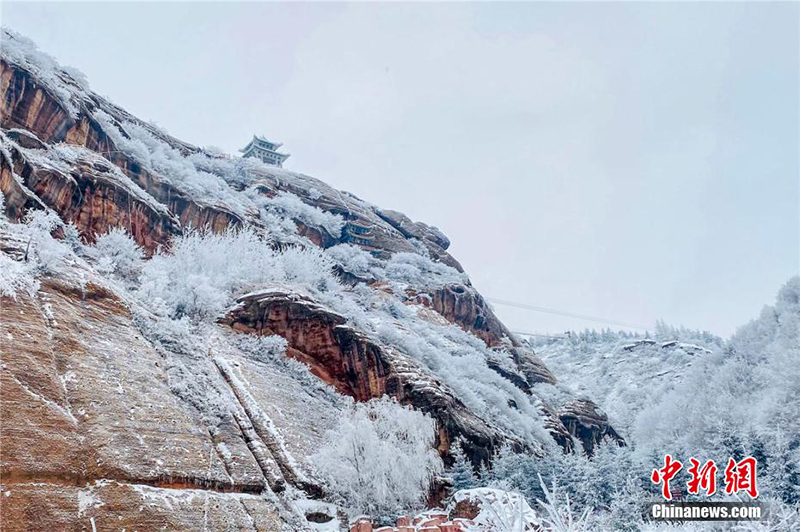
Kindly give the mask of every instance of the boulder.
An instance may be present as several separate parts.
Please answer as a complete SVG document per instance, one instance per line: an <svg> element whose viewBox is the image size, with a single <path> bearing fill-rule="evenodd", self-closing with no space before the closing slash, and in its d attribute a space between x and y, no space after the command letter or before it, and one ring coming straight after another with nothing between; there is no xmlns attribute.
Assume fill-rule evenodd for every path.
<svg viewBox="0 0 800 532"><path fill-rule="evenodd" d="M591 456L596 446L602 441L607 438L621 446L627 445L624 440L609 423L607 415L600 410L595 403L586 399L579 399L566 404L558 413L558 418L569 433L579 441L587 455Z"/></svg>

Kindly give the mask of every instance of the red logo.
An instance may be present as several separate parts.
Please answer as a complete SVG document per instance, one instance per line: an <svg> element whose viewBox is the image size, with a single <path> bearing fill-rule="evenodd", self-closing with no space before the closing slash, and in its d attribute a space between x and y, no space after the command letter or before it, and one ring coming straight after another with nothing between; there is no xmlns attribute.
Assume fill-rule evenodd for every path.
<svg viewBox="0 0 800 532"><path fill-rule="evenodd" d="M744 491L754 498L758 497L758 492L756 484L756 480L757 460L752 457L746 457L738 463L731 457L725 469L725 493L730 494L734 494L740 491Z"/></svg>
<svg viewBox="0 0 800 532"><path fill-rule="evenodd" d="M756 481L757 471L757 460L750 455L738 462L730 458L724 472L724 492L729 495L744 491L754 499L758 497L758 493ZM717 490L716 477L718 469L713 459L702 464L693 456L689 460L691 466L687 471L691 478L687 483L688 493L698 495L703 491L705 496L713 496ZM652 471L651 480L654 484L662 484L662 495L667 500L671 500L675 494L682 499L680 486L670 488L670 482L684 466L681 462L673 459L671 455L667 454L664 459L664 467Z"/></svg>
<svg viewBox="0 0 800 532"><path fill-rule="evenodd" d="M656 484L663 483L662 489L662 493L665 499L670 500L672 499L672 494L670 490L669 483L674 476L682 469L682 462L675 460L674 462L671 455L667 454L664 460L664 468L653 470L651 477L651 481Z"/></svg>
<svg viewBox="0 0 800 532"><path fill-rule="evenodd" d="M692 465L688 471L691 476L691 480L687 484L689 493L694 494L699 494L699 490L702 489L708 497L712 495L716 492L716 478L717 466L713 460L708 460L701 468L699 461L692 457L690 461Z"/></svg>

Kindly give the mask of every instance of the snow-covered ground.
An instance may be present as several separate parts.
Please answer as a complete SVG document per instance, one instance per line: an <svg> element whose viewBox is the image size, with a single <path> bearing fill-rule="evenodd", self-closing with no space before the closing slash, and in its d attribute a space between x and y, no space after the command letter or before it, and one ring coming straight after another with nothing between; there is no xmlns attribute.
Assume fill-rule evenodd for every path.
<svg viewBox="0 0 800 532"><path fill-rule="evenodd" d="M711 334L672 328L660 325L652 335L638 335L609 331L573 332L561 338L531 338L530 344L563 384L558 386L593 400L608 414L611 424L619 431L627 432L639 411L672 388L702 359L721 351L724 341ZM557 396L559 390L550 390ZM548 385L540 385L544 390Z"/></svg>

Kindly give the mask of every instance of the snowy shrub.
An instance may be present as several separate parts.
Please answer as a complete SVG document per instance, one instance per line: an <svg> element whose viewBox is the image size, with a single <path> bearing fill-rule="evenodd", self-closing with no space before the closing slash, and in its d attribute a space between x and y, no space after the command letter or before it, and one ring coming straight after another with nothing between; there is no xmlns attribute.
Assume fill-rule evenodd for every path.
<svg viewBox="0 0 800 532"><path fill-rule="evenodd" d="M290 285L310 287L321 292L330 292L341 287L340 281L333 275L332 271L334 264L327 255L316 248L307 248L296 246L286 249L277 255L281 280Z"/></svg>
<svg viewBox="0 0 800 532"><path fill-rule="evenodd" d="M199 319L212 319L221 315L236 297L254 289L277 285L292 287L304 293L311 293L339 290L341 286L332 272L333 263L320 249L294 247L281 251L275 250L272 243L248 228L229 230L221 234L204 231L192 231L175 239L169 252L163 252L154 256L144 267L139 295L171 317L188 316Z"/></svg>
<svg viewBox="0 0 800 532"><path fill-rule="evenodd" d="M141 272L144 256L142 249L138 246L133 238L122 228L113 228L107 233L99 236L94 245L86 250L87 254L97 262L97 270L102 273L108 273L129 284L135 284Z"/></svg>
<svg viewBox="0 0 800 532"><path fill-rule="evenodd" d="M63 226L64 238L64 243L76 254L81 254L85 253L85 249L79 230L72 221Z"/></svg>
<svg viewBox="0 0 800 532"><path fill-rule="evenodd" d="M343 416L337 429L328 433L325 445L322 450L311 458L318 471L327 481L329 489L338 502L355 514L368 513L374 516L397 515L401 512L417 508L424 504L433 476L442 469L441 459L433 448L435 437L435 422L427 415L401 406L386 397L356 404Z"/></svg>
<svg viewBox="0 0 800 532"><path fill-rule="evenodd" d="M60 219L52 210L31 210L26 215L21 224L9 223L5 220L1 220L3 228L25 247L20 250L20 257L16 260L4 253L0 254L0 295L16 298L17 292L25 292L32 295L38 291L40 284L36 277L42 274L52 274L58 272L61 261L72 256L70 248L62 242L54 238L51 234L55 229L63 225Z"/></svg>
<svg viewBox="0 0 800 532"><path fill-rule="evenodd" d="M260 208L259 211L259 218L262 226L269 232L270 236L275 238L280 241L285 242L302 242L302 245L313 245L310 241L301 239L297 234L297 226L295 222L285 216Z"/></svg>
<svg viewBox="0 0 800 532"><path fill-rule="evenodd" d="M237 346L243 351L251 355L253 359L262 362L272 362L278 358L282 359L286 356L287 341L282 337L276 335L258 336L247 334L237 334L235 337Z"/></svg>
<svg viewBox="0 0 800 532"><path fill-rule="evenodd" d="M35 267L30 263L15 260L9 257L4 253L0 253L0 296L9 297L16 299L18 292L24 292L32 296L39 290L39 283L35 276Z"/></svg>
<svg viewBox="0 0 800 532"><path fill-rule="evenodd" d="M340 244L326 249L326 253L344 268L344 270L356 276L364 278L378 278L381 276L378 261L368 252L357 246L346 244Z"/></svg>
<svg viewBox="0 0 800 532"><path fill-rule="evenodd" d="M72 254L68 246L52 237L52 232L57 228L62 226L62 222L56 213L50 210L30 210L23 219L23 225L19 227L21 234L27 241L25 260L34 264L41 273L57 273L59 262Z"/></svg>
<svg viewBox="0 0 800 532"><path fill-rule="evenodd" d="M403 285L409 285L413 287L421 287L434 288L450 284L465 284L469 282L467 276L451 267L439 262L435 262L428 257L412 253L395 253L386 264L385 273L388 280Z"/></svg>
<svg viewBox="0 0 800 532"><path fill-rule="evenodd" d="M338 215L326 212L314 206L303 202L301 198L288 192L279 192L274 198L264 198L262 205L269 210L275 211L287 217L298 220L311 227L321 227L335 238L339 238L345 221Z"/></svg>

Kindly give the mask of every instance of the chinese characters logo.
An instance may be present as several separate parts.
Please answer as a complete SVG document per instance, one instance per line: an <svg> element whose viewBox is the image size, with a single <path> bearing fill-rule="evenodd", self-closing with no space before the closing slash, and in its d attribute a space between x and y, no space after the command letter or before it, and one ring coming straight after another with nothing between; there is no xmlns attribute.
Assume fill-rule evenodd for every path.
<svg viewBox="0 0 800 532"><path fill-rule="evenodd" d="M738 462L730 458L724 471L724 493L730 495L745 492L753 498L758 498L758 491L756 482L757 470L757 460L749 456ZM691 478L687 483L687 493L698 495L702 492L708 497L717 492L717 466L713 460L709 460L701 465L700 461L693 457L689 459L691 466L687 470ZM662 484L662 496L667 500L671 500L677 494L683 494L680 486L670 486L670 483L683 468L683 464L668 454L664 458L664 466L651 472L651 481L655 484Z"/></svg>

